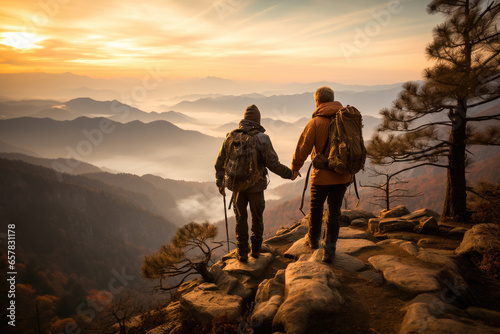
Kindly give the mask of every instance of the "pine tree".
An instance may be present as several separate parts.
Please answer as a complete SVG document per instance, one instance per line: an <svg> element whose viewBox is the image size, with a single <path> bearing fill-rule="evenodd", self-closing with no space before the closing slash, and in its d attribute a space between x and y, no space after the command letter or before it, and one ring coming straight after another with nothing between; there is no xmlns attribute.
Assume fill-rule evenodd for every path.
<svg viewBox="0 0 500 334"><path fill-rule="evenodd" d="M495 121L500 120L500 114L478 115L471 114L474 108L496 100L500 97L500 2L488 0L432 0L427 9L430 14L441 13L445 18L445 22L435 27L433 41L426 47L426 53L429 59L434 62L433 67L425 69L423 82L407 82L404 86L393 106L382 110L383 121L378 133L373 137L368 149L372 161L377 164L388 164L396 162L408 163L414 167L429 165L447 168L447 184L441 220L468 221L470 216L466 208L466 187L467 145L500 145L500 128ZM480 124L488 121L488 127ZM382 135L386 131L390 131L389 135ZM473 128L472 124L481 125Z"/></svg>
<svg viewBox="0 0 500 334"><path fill-rule="evenodd" d="M150 279L159 279L159 290L171 290L180 286L189 276L198 274L207 282L213 282L213 278L211 274L208 270L208 264L211 259L214 250L224 245L220 242L207 241L216 237L217 233L217 226L207 223L200 224L192 222L176 230L176 234L169 245L163 245L159 251L155 254L145 257L141 270L143 277ZM164 285L164 280L178 276L182 277L180 282L174 285ZM218 245L214 247L209 246L210 243Z"/></svg>

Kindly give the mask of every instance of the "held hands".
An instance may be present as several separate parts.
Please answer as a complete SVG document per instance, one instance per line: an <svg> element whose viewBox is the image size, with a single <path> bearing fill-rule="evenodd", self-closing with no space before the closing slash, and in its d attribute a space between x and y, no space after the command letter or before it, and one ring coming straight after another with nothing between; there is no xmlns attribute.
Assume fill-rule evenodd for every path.
<svg viewBox="0 0 500 334"><path fill-rule="evenodd" d="M297 177L301 177L301 175L299 171L294 170L293 173L291 180L294 181Z"/></svg>
<svg viewBox="0 0 500 334"><path fill-rule="evenodd" d="M218 186L219 192L220 194L224 196L225 196L225 187L223 186L219 187Z"/></svg>

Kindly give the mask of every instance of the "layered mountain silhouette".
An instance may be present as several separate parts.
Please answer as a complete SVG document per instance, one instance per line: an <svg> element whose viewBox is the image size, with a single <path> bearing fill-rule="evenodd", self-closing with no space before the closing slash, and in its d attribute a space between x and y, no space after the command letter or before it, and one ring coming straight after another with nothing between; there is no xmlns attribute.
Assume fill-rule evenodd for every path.
<svg viewBox="0 0 500 334"><path fill-rule="evenodd" d="M247 106L253 104L257 105L265 117L275 118L298 117L310 117L315 108L313 95L313 91L310 92L287 95L277 95L267 96L259 94L202 98L194 101L184 101L170 107L172 109L181 112L207 112L230 113L241 113L242 106ZM335 99L339 101L345 105L349 104L354 106L360 110L363 115L377 117L380 109L389 105L397 96L400 90L399 86L384 90L356 92L346 91L339 91L335 93Z"/></svg>
<svg viewBox="0 0 500 334"><path fill-rule="evenodd" d="M63 103L58 101L50 100L34 100L6 101L0 102L0 119L4 119L20 117L50 118L56 120L72 120L81 117L105 117L120 122L125 123L129 121L138 120L144 122L149 122L161 120L177 123L199 124L197 120L178 112L172 110L161 112L145 112L139 109L115 100L107 101L99 101L89 98L76 98Z"/></svg>
<svg viewBox="0 0 500 334"><path fill-rule="evenodd" d="M153 172L158 172L167 175L176 175L180 178L199 179L202 172L212 174L214 160L223 139L211 137L195 131L184 130L166 121L157 121L146 124L136 120L125 124L100 117L93 118L81 117L71 121L58 121L46 118L41 119L25 117L0 121L0 141L23 150L34 152L39 156L54 158L72 158L113 168L115 163L126 168L120 170L132 171L136 174L145 174Z"/></svg>

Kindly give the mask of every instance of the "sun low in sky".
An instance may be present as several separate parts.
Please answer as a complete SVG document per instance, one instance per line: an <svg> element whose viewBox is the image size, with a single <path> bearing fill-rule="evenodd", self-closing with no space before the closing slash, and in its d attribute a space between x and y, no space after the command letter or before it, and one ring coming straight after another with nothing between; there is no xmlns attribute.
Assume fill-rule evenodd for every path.
<svg viewBox="0 0 500 334"><path fill-rule="evenodd" d="M345 83L373 84L390 83L419 79L423 70L428 64L424 53L425 45L432 40L432 28L443 19L437 15L431 16L426 13L427 1L397 0L386 1L380 0L285 0L281 1L263 0L192 0L188 1L74 0L4 0L0 9L0 71L4 73L40 71L54 73L68 72L95 77L136 77L148 67L158 67L174 78L215 76L235 80L262 80L278 82L307 82L328 80Z"/></svg>

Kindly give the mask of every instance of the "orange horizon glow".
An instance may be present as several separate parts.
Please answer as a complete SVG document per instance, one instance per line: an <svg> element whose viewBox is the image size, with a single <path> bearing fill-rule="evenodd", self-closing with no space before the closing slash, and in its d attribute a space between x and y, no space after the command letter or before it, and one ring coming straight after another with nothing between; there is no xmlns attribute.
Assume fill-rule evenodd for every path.
<svg viewBox="0 0 500 334"><path fill-rule="evenodd" d="M322 1L290 1L267 3L247 0L237 1L218 0L214 1L197 0L189 3L178 1L147 1L140 3L122 0L75 2L54 0L43 2L29 0L21 2L6 0L0 10L0 73L17 73L36 72L59 73L67 72L99 78L142 77L147 67L159 67L167 77L185 79L195 77L213 76L235 80L282 82L308 82L330 80L343 83L380 84L420 79L422 71L428 65L424 52L426 44L430 42L432 29L440 20L440 16L430 16L425 13L426 4L422 2L363 0L357 4Z"/></svg>

